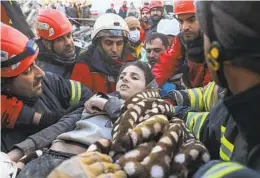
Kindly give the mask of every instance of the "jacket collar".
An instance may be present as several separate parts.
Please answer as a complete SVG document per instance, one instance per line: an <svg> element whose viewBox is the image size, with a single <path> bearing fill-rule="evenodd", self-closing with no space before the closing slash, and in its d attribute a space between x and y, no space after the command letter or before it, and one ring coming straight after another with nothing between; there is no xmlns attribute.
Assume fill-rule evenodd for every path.
<svg viewBox="0 0 260 178"><path fill-rule="evenodd" d="M239 127L243 129L244 131L249 132L255 129L259 132L260 116L260 84L257 85L247 90L236 95L231 96L224 100L224 104L232 117L239 126ZM255 138L248 138L251 139L260 139L255 136Z"/></svg>

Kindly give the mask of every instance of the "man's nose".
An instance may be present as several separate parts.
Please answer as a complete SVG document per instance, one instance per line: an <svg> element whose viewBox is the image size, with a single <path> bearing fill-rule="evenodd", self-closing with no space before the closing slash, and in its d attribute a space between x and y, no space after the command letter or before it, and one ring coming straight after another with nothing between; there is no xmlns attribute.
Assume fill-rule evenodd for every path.
<svg viewBox="0 0 260 178"><path fill-rule="evenodd" d="M117 44L115 43L113 43L112 47L112 51L115 52L117 51Z"/></svg>
<svg viewBox="0 0 260 178"><path fill-rule="evenodd" d="M186 30L189 29L190 26L189 23L184 21L182 25L182 30Z"/></svg>
<svg viewBox="0 0 260 178"><path fill-rule="evenodd" d="M34 66L34 72L36 77L39 78L43 77L45 74L45 73L39 66L35 65Z"/></svg>
<svg viewBox="0 0 260 178"><path fill-rule="evenodd" d="M71 44L71 40L73 39L66 37L65 37L64 41L65 45Z"/></svg>

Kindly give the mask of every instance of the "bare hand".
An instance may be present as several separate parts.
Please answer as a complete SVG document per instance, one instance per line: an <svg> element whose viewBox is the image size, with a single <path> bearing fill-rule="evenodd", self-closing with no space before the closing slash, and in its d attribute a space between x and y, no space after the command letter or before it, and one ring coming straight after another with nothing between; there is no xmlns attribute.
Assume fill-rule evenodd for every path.
<svg viewBox="0 0 260 178"><path fill-rule="evenodd" d="M9 158L13 161L16 162L21 159L24 155L24 153L19 149L15 149L11 151L8 153Z"/></svg>
<svg viewBox="0 0 260 178"><path fill-rule="evenodd" d="M102 97L98 95L94 95L94 96L89 99L89 100L85 102L84 107L85 105L85 111L89 113L95 113L99 111L103 111L104 109L104 107L106 103L109 100L102 98Z"/></svg>

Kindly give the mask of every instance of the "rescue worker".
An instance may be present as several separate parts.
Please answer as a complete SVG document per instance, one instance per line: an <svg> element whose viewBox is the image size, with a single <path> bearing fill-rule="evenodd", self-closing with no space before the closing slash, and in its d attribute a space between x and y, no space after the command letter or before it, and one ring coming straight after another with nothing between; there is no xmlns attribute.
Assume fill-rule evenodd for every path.
<svg viewBox="0 0 260 178"><path fill-rule="evenodd" d="M147 62L146 53L145 49L143 47L144 45L140 39L141 31L140 33L141 27L139 20L135 17L131 16L128 17L126 17L125 20L128 26L129 30L129 36L128 45L131 53L138 59L144 62Z"/></svg>
<svg viewBox="0 0 260 178"><path fill-rule="evenodd" d="M159 58L159 56L169 48L169 43L166 35L159 33L156 32L149 35L146 40L145 47L147 55L148 63L150 64L151 68L158 62ZM168 92L176 89L176 86L174 82L167 82L162 86L160 87L161 89L160 95L163 96L167 95Z"/></svg>
<svg viewBox="0 0 260 178"><path fill-rule="evenodd" d="M147 35L145 35L149 29L150 28L149 17L150 19L149 4L144 4L144 6L141 10L141 17L140 21L141 29L141 36L140 38L143 43L145 40L145 36Z"/></svg>
<svg viewBox="0 0 260 178"><path fill-rule="evenodd" d="M127 1L125 0L124 0L122 6L120 7L118 15L124 19L125 17L126 19L128 9L127 5Z"/></svg>
<svg viewBox="0 0 260 178"><path fill-rule="evenodd" d="M149 5L150 15L150 23L151 25L149 29L146 34L146 38L149 35L153 32L157 32L157 26L159 22L163 17L164 13L164 5L162 1L163 0L151 0Z"/></svg>
<svg viewBox="0 0 260 178"><path fill-rule="evenodd" d="M92 35L91 33L92 44L87 51L81 54L80 59L75 65L72 74L71 79L79 81L96 93L97 92L110 93L115 91L115 84L118 74L120 68L122 64L128 61L132 61L136 60L131 53L128 53L127 45L129 34L129 29L125 21L119 16L115 14L109 13L101 16L97 19L94 25Z"/></svg>
<svg viewBox="0 0 260 178"><path fill-rule="evenodd" d="M38 55L39 51L37 44L32 40L28 40L27 37L17 30L7 25L1 23L1 95L1 149L4 153L10 151L14 145L26 139L30 135L58 121L66 112L74 107L75 104L83 102L92 96L92 92L88 89L78 82L70 80L66 80L54 74L49 73L45 73L36 65L35 61Z"/></svg>
<svg viewBox="0 0 260 178"><path fill-rule="evenodd" d="M197 87L204 86L211 80L210 75L206 66L203 51L203 38L198 21L197 21L195 16L196 10L193 1L178 0L174 1L175 5L174 13L175 17L179 22L180 26L180 32L174 40L172 47L160 56L160 60L153 68L153 72L155 76L157 82L159 86L163 85L166 81L173 77L176 74L180 72L183 73L182 78L186 88L193 88Z"/></svg>
<svg viewBox="0 0 260 178"><path fill-rule="evenodd" d="M213 79L218 85L228 89L228 94L227 98L220 102L214 107L206 118L202 119L198 119L198 117L193 117L185 122L190 130L194 132L196 137L202 141L209 150L212 159L219 159L227 162L232 161L242 164L260 173L259 155L260 151L260 141L258 137L260 133L259 107L260 93L260 59L259 55L260 37L260 25L256 17L260 15L259 9L260 5L258 2L241 1L237 2L221 1L199 1L197 5L197 17L204 35L204 42L205 58ZM212 177L231 177L233 171L242 170L241 166L230 166L226 167L224 163L216 163L210 166L201 167L202 172L206 172L204 175L209 175ZM216 168L221 168L223 165L226 170ZM202 174L196 177L204 177Z"/></svg>
<svg viewBox="0 0 260 178"><path fill-rule="evenodd" d="M151 34L147 37L145 44L145 48L147 55L148 62L151 66L152 67L158 62L159 58L159 56L169 48L169 43L166 35L159 33L156 32Z"/></svg>
<svg viewBox="0 0 260 178"><path fill-rule="evenodd" d="M37 41L38 45L39 45L40 51L38 58L37 65L46 71L58 74L64 78L69 79L75 62L80 50L79 48L75 48L73 39L72 34L72 26L70 22L64 14L59 11L55 9L42 9L39 13L36 19L36 31L39 38Z"/></svg>

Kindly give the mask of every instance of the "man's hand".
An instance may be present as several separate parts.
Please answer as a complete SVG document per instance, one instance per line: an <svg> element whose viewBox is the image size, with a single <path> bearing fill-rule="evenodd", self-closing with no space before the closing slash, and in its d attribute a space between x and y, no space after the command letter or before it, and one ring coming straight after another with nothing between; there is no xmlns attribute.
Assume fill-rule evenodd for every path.
<svg viewBox="0 0 260 178"><path fill-rule="evenodd" d="M22 150L16 148L16 149L13 150L8 153L9 158L13 161L16 162L21 159L24 155L24 152L23 154Z"/></svg>

